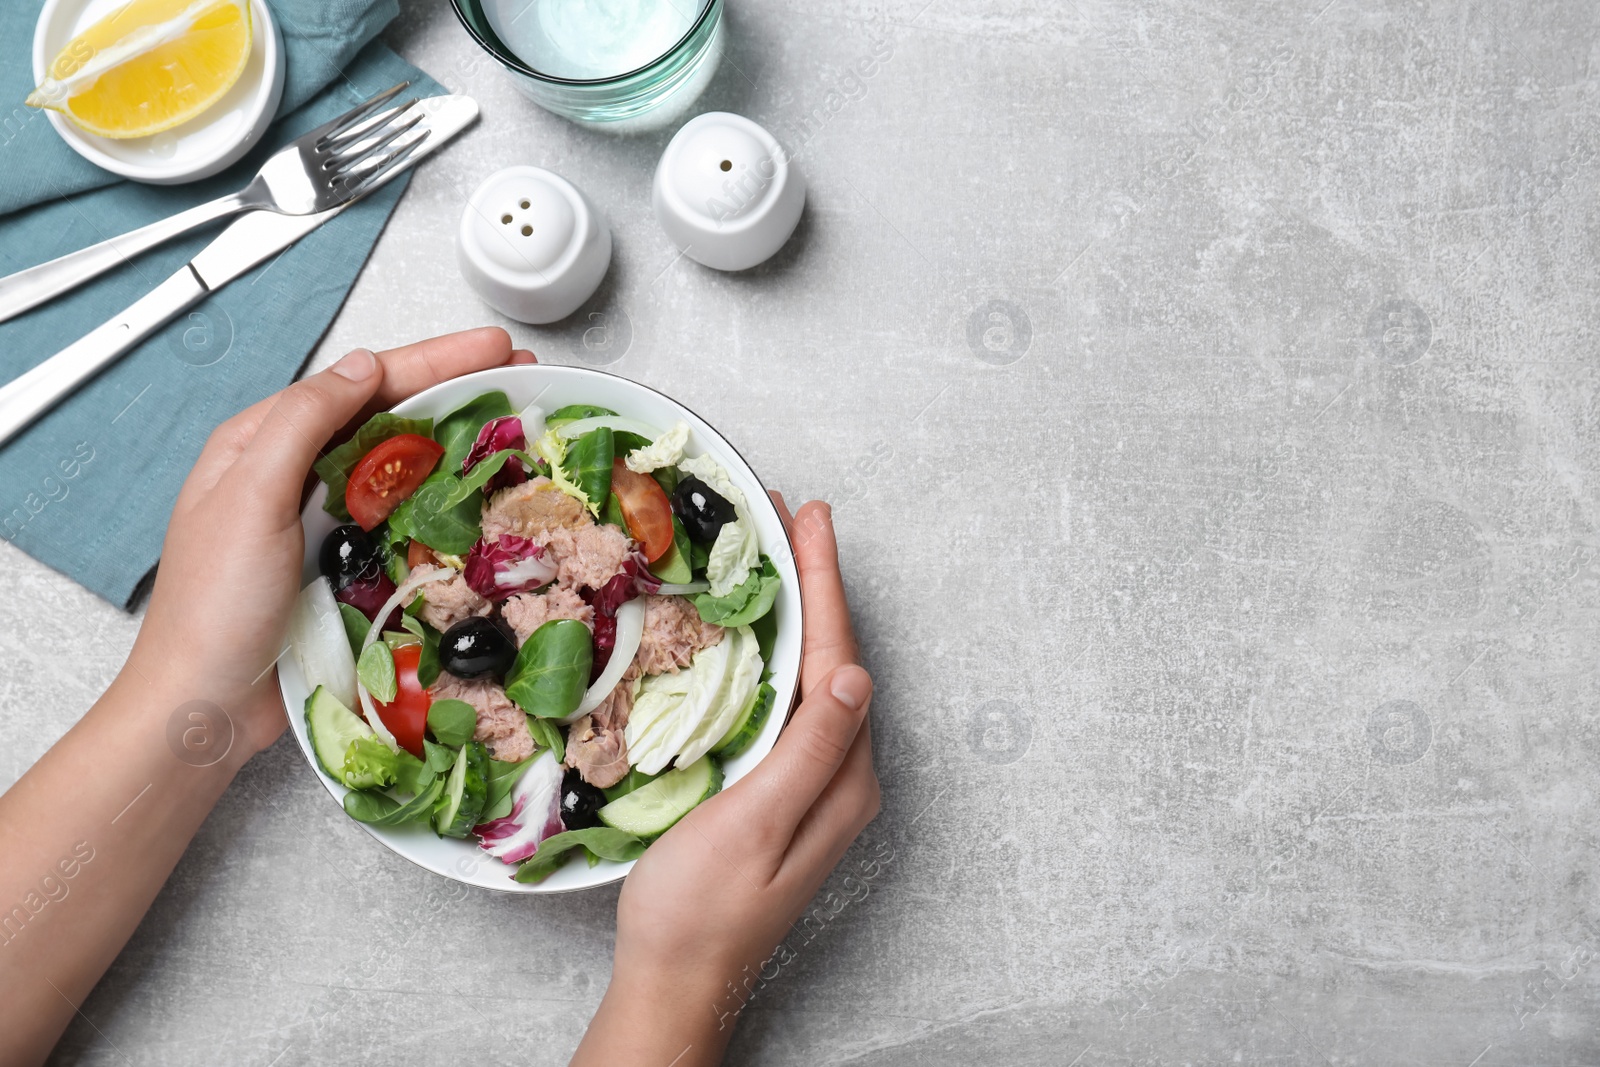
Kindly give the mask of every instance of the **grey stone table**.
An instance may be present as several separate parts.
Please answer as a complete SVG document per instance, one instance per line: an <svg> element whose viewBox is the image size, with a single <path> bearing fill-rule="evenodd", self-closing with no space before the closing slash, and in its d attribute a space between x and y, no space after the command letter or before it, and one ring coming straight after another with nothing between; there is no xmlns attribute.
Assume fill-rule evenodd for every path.
<svg viewBox="0 0 1600 1067"><path fill-rule="evenodd" d="M725 431L790 498L832 498L863 647L879 682L874 728L885 808L743 1018L730 1060L742 1064L1564 1064L1600 1062L1600 873L1596 867L1600 420L1595 352L1600 10L1580 0L1403 3L1396 0L729 1L730 54L702 105L751 115L796 149L811 186L794 243L761 269L728 277L679 258L649 214L648 185L666 134L622 141L576 129L531 107L473 48L444 3L416 0L385 36L401 53L483 104L483 124L418 175L315 360L497 320L457 277L450 242L464 194L493 168L541 163L579 182L608 215L618 243L607 289L573 321L546 329L504 324L548 360L601 365L680 395ZM338 813L288 740L247 766L60 1047L62 1064L564 1063L607 982L616 891L534 900L465 893L389 854ZM116 669L139 624L15 553L5 551L7 783L82 712Z"/></svg>

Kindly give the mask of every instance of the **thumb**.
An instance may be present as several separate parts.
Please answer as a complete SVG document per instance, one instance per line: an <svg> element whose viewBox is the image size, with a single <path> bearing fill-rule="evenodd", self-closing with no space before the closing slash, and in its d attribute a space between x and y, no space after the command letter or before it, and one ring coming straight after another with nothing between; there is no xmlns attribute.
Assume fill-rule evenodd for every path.
<svg viewBox="0 0 1600 1067"><path fill-rule="evenodd" d="M266 401L266 409L254 436L235 468L249 471L262 502L270 506L285 506L297 511L305 476L332 436L359 412L376 392L383 378L382 366L369 349L355 349L329 368L295 383Z"/></svg>
<svg viewBox="0 0 1600 1067"><path fill-rule="evenodd" d="M785 847L847 756L867 714L873 687L869 672L856 664L837 667L808 693L766 757L732 788L761 796L757 810L763 811L764 829L780 836Z"/></svg>

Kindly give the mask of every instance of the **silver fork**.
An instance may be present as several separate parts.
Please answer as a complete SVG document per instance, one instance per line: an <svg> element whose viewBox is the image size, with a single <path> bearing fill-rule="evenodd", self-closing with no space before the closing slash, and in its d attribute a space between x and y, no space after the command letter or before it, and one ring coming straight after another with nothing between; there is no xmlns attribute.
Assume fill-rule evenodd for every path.
<svg viewBox="0 0 1600 1067"><path fill-rule="evenodd" d="M265 210L292 216L319 213L360 196L384 173L403 162L421 141L418 137L395 147L394 142L420 121L421 113L396 121L415 100L409 99L391 107L384 106L410 84L404 81L376 95L355 108L305 134L273 154L244 189L135 230L0 279L0 323L73 288L147 250L209 222L251 210Z"/></svg>

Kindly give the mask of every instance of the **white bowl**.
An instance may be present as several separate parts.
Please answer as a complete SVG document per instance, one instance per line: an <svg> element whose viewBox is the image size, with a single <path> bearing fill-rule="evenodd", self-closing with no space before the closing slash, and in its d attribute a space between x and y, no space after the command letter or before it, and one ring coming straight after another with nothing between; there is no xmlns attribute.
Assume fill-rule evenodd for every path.
<svg viewBox="0 0 1600 1067"><path fill-rule="evenodd" d="M776 602L777 636L769 668L776 695L774 712L747 751L724 763L725 788L749 772L773 748L798 691L802 628L802 605L792 549L778 513L756 475L730 444L700 417L667 396L626 379L595 370L566 366L524 365L487 370L441 383L400 403L392 410L403 415L439 417L472 398L493 389L505 392L515 409L536 401L547 411L573 403L597 404L665 430L681 419L690 425L689 455L710 454L725 468L734 484L745 494L762 551L771 557L783 582ZM581 858L568 863L539 885L513 882L514 868L480 851L475 841L440 838L424 826L385 828L359 823L372 836L399 855L435 873L477 887L519 893L557 893L610 884L622 880L634 863L603 861L591 869ZM310 747L303 708L311 689L291 655L279 662L279 682L293 733L313 773L340 808L347 789L322 772ZM323 540L339 523L322 509L327 487L319 484L301 515L306 539L302 586L318 577L317 554Z"/></svg>
<svg viewBox="0 0 1600 1067"><path fill-rule="evenodd" d="M49 121L69 147L95 165L133 180L154 184L179 184L212 176L238 160L257 143L275 117L284 85L284 50L281 35L266 0L251 0L252 46L250 58L238 81L222 98L193 120L148 137L119 140L90 134L56 111L45 111ZM34 83L42 82L51 61L74 37L127 0L46 0L37 22L33 46Z"/></svg>

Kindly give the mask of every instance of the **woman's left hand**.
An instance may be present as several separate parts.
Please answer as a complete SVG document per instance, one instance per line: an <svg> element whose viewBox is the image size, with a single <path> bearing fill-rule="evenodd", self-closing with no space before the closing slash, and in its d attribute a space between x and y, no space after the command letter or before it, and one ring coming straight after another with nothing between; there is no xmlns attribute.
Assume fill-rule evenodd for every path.
<svg viewBox="0 0 1600 1067"><path fill-rule="evenodd" d="M493 327L446 335L378 354L356 349L326 370L301 380L223 423L212 433L175 504L146 617L128 664L143 680L225 708L234 728L234 743L253 753L272 743L287 725L272 666L286 649L287 618L298 594L304 548L300 510L310 468L329 443L412 394L455 376L507 364L535 362L532 353L513 350L506 331Z"/></svg>

